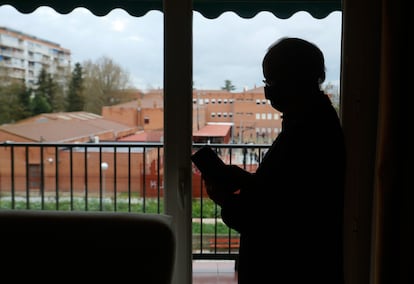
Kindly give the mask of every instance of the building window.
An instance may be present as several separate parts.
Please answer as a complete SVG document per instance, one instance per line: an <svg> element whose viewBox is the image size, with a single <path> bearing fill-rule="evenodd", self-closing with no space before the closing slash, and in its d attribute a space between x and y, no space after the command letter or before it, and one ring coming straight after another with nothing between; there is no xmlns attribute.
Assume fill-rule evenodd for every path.
<svg viewBox="0 0 414 284"><path fill-rule="evenodd" d="M144 116L144 124L149 124L150 122L150 118L146 116L145 118Z"/></svg>

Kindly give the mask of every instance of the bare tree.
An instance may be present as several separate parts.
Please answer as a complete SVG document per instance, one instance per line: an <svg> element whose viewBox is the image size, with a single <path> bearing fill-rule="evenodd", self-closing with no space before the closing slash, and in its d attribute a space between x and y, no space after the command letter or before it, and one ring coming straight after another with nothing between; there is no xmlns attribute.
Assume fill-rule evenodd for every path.
<svg viewBox="0 0 414 284"><path fill-rule="evenodd" d="M84 109L87 111L100 114L103 106L114 105L123 102L122 91L130 87L130 74L108 57L104 56L93 62L88 60L83 63L84 85L85 105Z"/></svg>

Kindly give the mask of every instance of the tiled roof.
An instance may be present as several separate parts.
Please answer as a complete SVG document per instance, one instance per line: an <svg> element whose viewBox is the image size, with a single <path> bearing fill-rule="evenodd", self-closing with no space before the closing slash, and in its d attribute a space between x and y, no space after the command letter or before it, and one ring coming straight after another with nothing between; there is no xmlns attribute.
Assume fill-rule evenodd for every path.
<svg viewBox="0 0 414 284"><path fill-rule="evenodd" d="M81 141L92 137L107 134L106 136L113 136L114 141L118 135L128 133L133 133L137 130L133 127L108 120L102 118L102 116L86 112L63 112L59 113L53 113L41 114L31 118L12 124L4 125L0 127L0 131L8 132L14 135L19 136L31 141L56 142Z"/></svg>
<svg viewBox="0 0 414 284"><path fill-rule="evenodd" d="M149 93L146 94L135 100L111 106L107 107L114 108L132 108L136 109L137 107L146 108L163 108L163 95L162 90L156 92L156 91Z"/></svg>
<svg viewBox="0 0 414 284"><path fill-rule="evenodd" d="M161 142L163 137L163 131L141 131L141 132L118 139L118 141L122 141L123 142L127 141L132 142Z"/></svg>
<svg viewBox="0 0 414 284"><path fill-rule="evenodd" d="M207 124L199 130L194 132L192 136L205 137L225 137L229 132L231 128L231 125L227 124Z"/></svg>

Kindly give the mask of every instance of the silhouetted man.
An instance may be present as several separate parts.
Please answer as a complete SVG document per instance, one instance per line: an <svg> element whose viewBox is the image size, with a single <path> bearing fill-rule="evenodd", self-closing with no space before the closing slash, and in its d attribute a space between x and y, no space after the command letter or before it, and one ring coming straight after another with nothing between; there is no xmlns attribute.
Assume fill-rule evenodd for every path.
<svg viewBox="0 0 414 284"><path fill-rule="evenodd" d="M283 113L282 130L267 152L255 173L250 173L234 165L226 165L224 171L228 177L221 182L213 182L205 179L208 194L221 208L222 219L228 226L240 232L241 239L238 266L238 280L240 284L253 283L294 283L343 284L343 262L342 241L345 158L344 140L339 118L327 95L320 88L325 79L325 66L323 53L316 45L298 38L283 38L270 46L263 59L264 89L265 96L274 108ZM227 185L229 179L234 181L231 186Z"/></svg>

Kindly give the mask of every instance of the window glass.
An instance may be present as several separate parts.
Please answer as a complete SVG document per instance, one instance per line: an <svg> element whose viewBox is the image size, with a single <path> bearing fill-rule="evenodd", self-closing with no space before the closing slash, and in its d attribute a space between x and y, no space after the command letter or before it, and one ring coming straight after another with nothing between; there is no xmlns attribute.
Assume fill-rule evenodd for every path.
<svg viewBox="0 0 414 284"><path fill-rule="evenodd" d="M262 133L271 133L264 126L279 130L281 114L273 109L269 101L265 99L263 89L262 59L270 45L279 38L287 36L298 37L308 40L316 44L324 52L326 69L326 79L322 86L338 110L339 105L341 46L341 30L342 12L334 12L322 19L316 19L306 12L298 12L287 19L280 19L268 12L261 12L252 18L242 18L231 12L227 12L214 19L206 18L194 11L193 26L193 87L197 90L213 92L218 102L221 96L229 99L233 104L233 109L227 109L228 113L234 109L235 114L230 120L234 125L234 129L244 128L247 120L261 130ZM256 112L254 116L248 114L260 105L260 113ZM213 106L206 106L211 109L218 110ZM215 121L219 122L218 117ZM204 122L208 123L208 119Z"/></svg>
<svg viewBox="0 0 414 284"><path fill-rule="evenodd" d="M193 76L194 88L208 90L220 90L226 86L227 79L235 89L231 92L239 92L248 91L263 86L261 64L264 55L268 47L279 38L286 36L300 37L315 43L324 52L326 63L326 79L325 83L337 96L339 91L341 47L341 30L342 12L334 12L322 19L316 19L306 12L298 12L287 19L280 19L268 12L260 12L255 17L248 19L242 18L231 12L227 12L215 19L209 19L194 11L193 30L194 52L193 61Z"/></svg>
<svg viewBox="0 0 414 284"><path fill-rule="evenodd" d="M48 112L56 112L72 110L68 105L68 94L71 75L77 63L81 66L84 78L84 105L79 110L101 114L103 107L115 105L136 99L143 94L154 92L162 93L163 81L163 14L158 11L151 11L141 17L134 17L121 9L114 9L104 16L97 16L84 8L77 8L67 14L60 14L50 7L41 7L28 14L21 13L11 6L3 4L0 8L0 32L1 40L0 61L0 74L17 82L22 82L31 90L37 89L39 77L43 70L52 78L56 90L55 101L49 103L48 108L42 109L37 113ZM152 98L150 103L141 102L142 108L154 106ZM123 122L122 117L118 115L119 122ZM0 123L7 122L0 117ZM15 122L21 117L13 118ZM162 105L157 100L156 105Z"/></svg>

